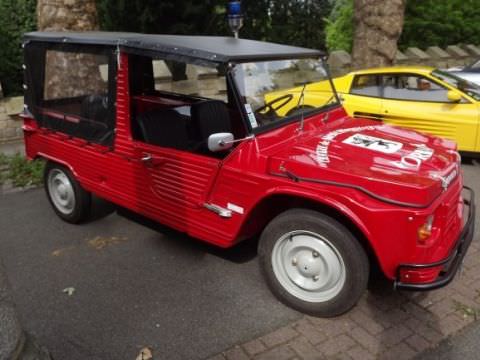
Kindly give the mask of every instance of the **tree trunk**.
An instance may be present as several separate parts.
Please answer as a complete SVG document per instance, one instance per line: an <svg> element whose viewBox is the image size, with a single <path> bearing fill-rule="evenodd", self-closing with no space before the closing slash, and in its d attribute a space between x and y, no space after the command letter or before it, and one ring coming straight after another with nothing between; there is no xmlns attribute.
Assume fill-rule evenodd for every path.
<svg viewBox="0 0 480 360"><path fill-rule="evenodd" d="M352 53L353 67L356 69L380 66L388 66L393 65L397 49L397 42L402 32L406 0L354 0L354 22L355 26L353 50Z"/></svg>
<svg viewBox="0 0 480 360"><path fill-rule="evenodd" d="M81 31L98 30L99 26L95 0L38 0L37 7L37 20L38 30L43 31Z"/></svg>
<svg viewBox="0 0 480 360"><path fill-rule="evenodd" d="M103 85L97 56L90 54L80 54L49 50L46 55L45 88L44 99L55 99L63 97L72 97L76 95L94 94L96 89L103 89ZM38 29L42 31L90 31L99 29L99 25L96 4L96 0L38 0L37 7L37 21Z"/></svg>

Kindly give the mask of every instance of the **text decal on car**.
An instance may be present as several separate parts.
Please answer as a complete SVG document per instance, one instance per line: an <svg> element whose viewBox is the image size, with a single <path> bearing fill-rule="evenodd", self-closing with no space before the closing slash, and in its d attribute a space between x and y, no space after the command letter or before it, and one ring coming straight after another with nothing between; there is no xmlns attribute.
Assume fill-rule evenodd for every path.
<svg viewBox="0 0 480 360"><path fill-rule="evenodd" d="M394 153L398 151L402 148L403 144L398 142L383 139L375 137L362 134L354 134L348 138L343 141L344 143L364 148L375 151L386 153Z"/></svg>
<svg viewBox="0 0 480 360"><path fill-rule="evenodd" d="M330 132L323 136L321 140L318 144L316 148L316 159L317 163L321 166L325 166L330 162L329 155L329 147L332 141L339 135L351 132L355 132L367 130L374 130L382 126L364 126L362 127L356 127L344 129L341 129Z"/></svg>
<svg viewBox="0 0 480 360"><path fill-rule="evenodd" d="M434 151L430 148L423 144L412 144L417 148L413 152L407 155L402 157L400 162L393 162L396 166L403 169L410 168L419 168L423 161L427 160L432 157Z"/></svg>

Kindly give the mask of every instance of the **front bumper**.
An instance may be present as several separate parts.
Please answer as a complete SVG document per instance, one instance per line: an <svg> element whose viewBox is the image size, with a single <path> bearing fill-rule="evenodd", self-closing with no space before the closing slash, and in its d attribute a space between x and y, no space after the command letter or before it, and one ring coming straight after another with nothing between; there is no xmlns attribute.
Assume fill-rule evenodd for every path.
<svg viewBox="0 0 480 360"><path fill-rule="evenodd" d="M475 230L475 196L474 191L470 188L465 186L464 189L469 192L469 199L464 199L464 204L469 207L469 214L465 225L454 247L448 257L438 262L427 264L400 264L397 270L397 277L394 283L394 288L402 290L424 291L436 289L445 286L452 281L460 267L467 251L472 242ZM427 283L407 283L400 281L400 274L402 270L425 270L440 267L444 267L435 281Z"/></svg>

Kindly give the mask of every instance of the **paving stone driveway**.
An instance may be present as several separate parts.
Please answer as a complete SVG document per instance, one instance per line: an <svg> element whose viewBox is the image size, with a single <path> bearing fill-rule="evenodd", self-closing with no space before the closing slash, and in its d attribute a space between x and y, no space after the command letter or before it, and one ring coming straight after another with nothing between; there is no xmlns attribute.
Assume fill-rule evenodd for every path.
<svg viewBox="0 0 480 360"><path fill-rule="evenodd" d="M416 292L396 292L391 289L391 285L382 281L375 282L353 310L343 316L332 319L324 319L306 316L298 321L252 341L238 345L208 360L232 360L255 359L261 360L314 359L393 359L397 360L410 359L427 349L436 346L446 337L456 332L477 319L480 314L480 247L477 210L477 224L476 235L464 262L463 272L447 287L426 293ZM477 206L479 202L480 186L480 164L474 161L471 165L462 166L467 184L475 188Z"/></svg>

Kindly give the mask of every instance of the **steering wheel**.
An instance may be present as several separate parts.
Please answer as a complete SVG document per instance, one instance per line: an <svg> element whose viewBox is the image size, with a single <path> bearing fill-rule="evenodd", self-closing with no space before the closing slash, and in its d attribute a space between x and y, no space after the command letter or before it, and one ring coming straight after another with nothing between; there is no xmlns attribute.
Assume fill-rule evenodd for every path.
<svg viewBox="0 0 480 360"><path fill-rule="evenodd" d="M262 115L267 115L276 114L276 111L286 105L294 96L291 94L286 94L274 99L271 101L264 104L264 105L257 109L255 110L255 114L262 113ZM280 102L282 102L275 107L273 105ZM265 113L262 112L267 109L269 110Z"/></svg>

